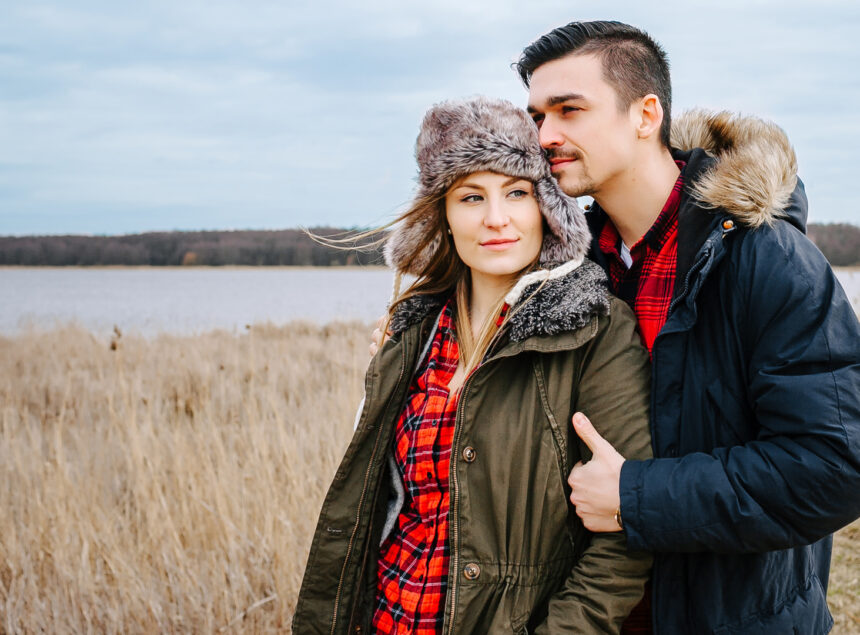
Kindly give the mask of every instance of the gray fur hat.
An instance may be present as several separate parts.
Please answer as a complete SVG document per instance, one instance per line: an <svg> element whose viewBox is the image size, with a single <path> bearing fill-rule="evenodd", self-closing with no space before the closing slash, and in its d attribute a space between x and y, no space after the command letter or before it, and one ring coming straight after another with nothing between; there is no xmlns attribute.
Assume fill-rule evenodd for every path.
<svg viewBox="0 0 860 635"><path fill-rule="evenodd" d="M538 137L538 130L528 114L508 101L477 97L469 100L442 102L431 107L424 117L415 150L419 171L419 184L412 207L425 205L426 213L419 213L403 221L392 232L384 245L386 263L400 273L419 275L445 237L439 232L425 248L419 249L428 233L438 227L432 216L436 211L425 203L443 197L451 185L462 176L481 171L489 171L523 178L533 182L539 207L549 229L544 236L539 262L543 268L584 257L589 247L590 235L583 212L574 199L564 194L552 176Z"/></svg>

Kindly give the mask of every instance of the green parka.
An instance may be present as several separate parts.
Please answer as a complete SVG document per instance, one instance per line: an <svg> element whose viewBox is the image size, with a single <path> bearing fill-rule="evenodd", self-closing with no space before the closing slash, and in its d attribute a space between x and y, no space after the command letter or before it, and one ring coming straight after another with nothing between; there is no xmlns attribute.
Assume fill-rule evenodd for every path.
<svg viewBox="0 0 860 635"><path fill-rule="evenodd" d="M511 311L502 336L479 367L464 382L458 404L450 466L449 542L450 564L443 633L614 633L642 596L651 563L650 553L627 553L623 533L592 534L584 528L569 501L568 473L574 464L591 456L571 428L572 413L583 410L622 456L641 459L652 456L648 420L650 366L629 308L606 292L604 272L588 261L564 275L527 288ZM403 408L412 375L436 326L446 296L419 296L402 304L391 322L394 333L371 362L366 375L365 400L354 435L326 497L315 532L293 622L294 634L368 633L375 604L377 561L386 521L397 516L402 500L392 482L390 457L395 425Z"/></svg>

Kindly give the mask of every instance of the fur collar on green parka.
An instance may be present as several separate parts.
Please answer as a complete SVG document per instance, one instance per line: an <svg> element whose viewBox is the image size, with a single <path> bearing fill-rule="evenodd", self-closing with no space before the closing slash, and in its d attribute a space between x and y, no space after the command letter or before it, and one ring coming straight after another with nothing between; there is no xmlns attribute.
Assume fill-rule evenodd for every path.
<svg viewBox="0 0 860 635"><path fill-rule="evenodd" d="M608 314L609 308L609 296L606 274L601 268L589 260L576 259L549 269L543 269L524 275L506 297L511 313L507 328L507 337L513 341L521 341L533 336L549 336L581 328L596 316ZM414 296L401 303L397 308L390 324L390 328L394 334L400 333L413 324L434 313L438 313L452 292L444 294Z"/></svg>

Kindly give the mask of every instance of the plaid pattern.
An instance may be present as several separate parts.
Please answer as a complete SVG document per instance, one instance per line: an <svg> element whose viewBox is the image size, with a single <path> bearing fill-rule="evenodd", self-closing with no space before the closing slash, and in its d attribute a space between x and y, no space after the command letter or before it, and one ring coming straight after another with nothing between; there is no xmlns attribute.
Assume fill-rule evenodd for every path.
<svg viewBox="0 0 860 635"><path fill-rule="evenodd" d="M675 161L681 172L661 212L649 230L630 250L633 262L629 270L620 257L621 239L613 223L607 219L598 239L599 248L609 261L609 281L612 292L631 306L636 316L642 340L650 355L655 339L667 318L676 279L678 214L683 184L683 170L686 164L681 161Z"/></svg>
<svg viewBox="0 0 860 635"><path fill-rule="evenodd" d="M411 385L405 409L397 423L394 444L394 454L406 494L404 504L392 533L383 544L378 562L377 597L372 626L377 633L411 633L417 635L434 635L442 630L449 561L448 529L449 487L448 478L458 394L449 395L447 387L457 368L459 357L453 319L453 297L443 309L435 336L427 356Z"/></svg>
<svg viewBox="0 0 860 635"><path fill-rule="evenodd" d="M598 240L600 251L606 255L609 262L609 281L612 292L630 305L636 316L642 340L650 355L656 338L667 319L676 280L678 214L684 182L683 178L684 162L675 161L681 171L661 212L650 229L630 250L633 262L629 270L620 257L621 239L611 220L605 223ZM622 635L640 635L652 632L651 623L651 581L646 584L643 598L623 623L621 631Z"/></svg>

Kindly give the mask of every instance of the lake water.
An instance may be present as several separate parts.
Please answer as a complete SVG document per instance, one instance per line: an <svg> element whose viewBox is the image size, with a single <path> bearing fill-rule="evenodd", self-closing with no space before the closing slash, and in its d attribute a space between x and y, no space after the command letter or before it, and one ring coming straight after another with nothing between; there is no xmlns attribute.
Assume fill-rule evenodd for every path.
<svg viewBox="0 0 860 635"><path fill-rule="evenodd" d="M383 268L0 268L0 297L5 299L0 308L0 334L13 334L27 327L49 328L58 324L74 322L96 333L109 332L116 324L121 330L151 335L159 332L192 333L215 329L240 330L247 324L270 322L277 324L295 320L307 320L324 323L336 320L357 320L372 322L385 311L392 289L393 275Z"/></svg>
<svg viewBox="0 0 860 635"><path fill-rule="evenodd" d="M107 333L116 325L124 331L152 335L160 332L191 333L214 329L241 330L248 324L267 322L278 324L295 320L307 320L322 323L338 320L356 320L371 322L384 312L391 293L393 278L389 271L376 268L0 268L0 334L11 335L29 327L44 328L74 322L96 333ZM856 310L860 313L860 269L837 269L837 274Z"/></svg>

